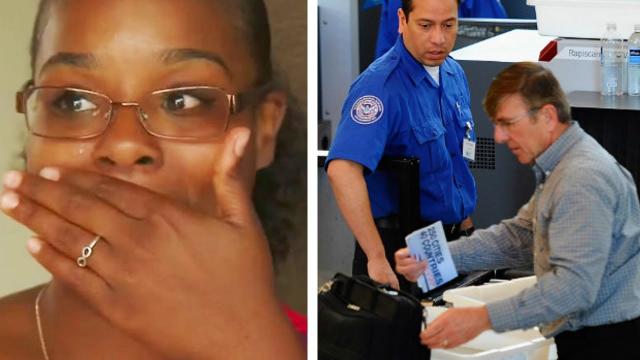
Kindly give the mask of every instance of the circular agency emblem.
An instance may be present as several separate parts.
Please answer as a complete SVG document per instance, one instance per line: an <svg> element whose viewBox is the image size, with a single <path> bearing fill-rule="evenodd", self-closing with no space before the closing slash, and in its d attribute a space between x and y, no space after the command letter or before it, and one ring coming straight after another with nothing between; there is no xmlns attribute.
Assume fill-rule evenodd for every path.
<svg viewBox="0 0 640 360"><path fill-rule="evenodd" d="M351 116L354 121L360 124L365 124L363 125L371 124L379 120L382 116L384 109L383 104L380 99L374 96L369 95L361 97L356 101L352 107L351 112Z"/></svg>

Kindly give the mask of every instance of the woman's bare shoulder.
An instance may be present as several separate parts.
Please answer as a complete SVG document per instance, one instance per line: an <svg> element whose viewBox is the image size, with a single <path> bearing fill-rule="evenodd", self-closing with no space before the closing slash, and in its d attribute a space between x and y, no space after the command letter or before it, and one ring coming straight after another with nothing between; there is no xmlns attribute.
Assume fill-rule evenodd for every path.
<svg viewBox="0 0 640 360"><path fill-rule="evenodd" d="M40 350L37 335L37 328L35 314L35 300L39 291L42 286L38 286L33 288L21 291L2 298L0 298L0 341L0 360L11 359L41 359L42 356Z"/></svg>

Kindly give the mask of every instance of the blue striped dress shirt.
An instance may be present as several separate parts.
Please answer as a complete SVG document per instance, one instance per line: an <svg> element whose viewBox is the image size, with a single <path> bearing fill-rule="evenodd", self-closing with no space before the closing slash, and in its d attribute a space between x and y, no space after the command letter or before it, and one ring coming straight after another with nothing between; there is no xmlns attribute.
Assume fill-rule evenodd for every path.
<svg viewBox="0 0 640 360"><path fill-rule="evenodd" d="M450 250L458 270L464 272L477 270L533 265L537 284L512 297L487 304L493 329L499 332L538 326L543 336L550 337L564 331L619 322L640 316L640 208L635 184L631 174L573 121L569 128L535 160L536 189L530 200L520 209L515 217L483 230L476 231L472 236L450 243Z"/></svg>

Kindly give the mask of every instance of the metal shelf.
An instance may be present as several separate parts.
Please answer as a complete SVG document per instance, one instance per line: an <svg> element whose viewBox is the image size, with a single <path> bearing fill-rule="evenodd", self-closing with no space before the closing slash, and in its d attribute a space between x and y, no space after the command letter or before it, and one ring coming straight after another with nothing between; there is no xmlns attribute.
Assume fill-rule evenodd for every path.
<svg viewBox="0 0 640 360"><path fill-rule="evenodd" d="M595 109L623 110L640 111L640 96L630 96L626 94L619 96L602 96L599 92L585 91L574 91L567 95L569 103L572 108Z"/></svg>

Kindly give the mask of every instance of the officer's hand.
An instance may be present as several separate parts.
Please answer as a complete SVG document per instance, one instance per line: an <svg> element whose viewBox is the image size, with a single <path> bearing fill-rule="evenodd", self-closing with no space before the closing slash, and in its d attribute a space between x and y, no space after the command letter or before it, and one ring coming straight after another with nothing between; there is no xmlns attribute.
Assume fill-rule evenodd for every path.
<svg viewBox="0 0 640 360"><path fill-rule="evenodd" d="M412 282L416 282L419 277L423 274L426 269L428 265L426 261L419 262L414 259L410 254L408 248L402 248L395 253L396 272L403 275L407 279Z"/></svg>
<svg viewBox="0 0 640 360"><path fill-rule="evenodd" d="M396 275L393 271L389 263L386 259L381 259L379 260L375 259L368 261L368 273L370 278L380 283L389 285L395 289L400 290L398 279Z"/></svg>

